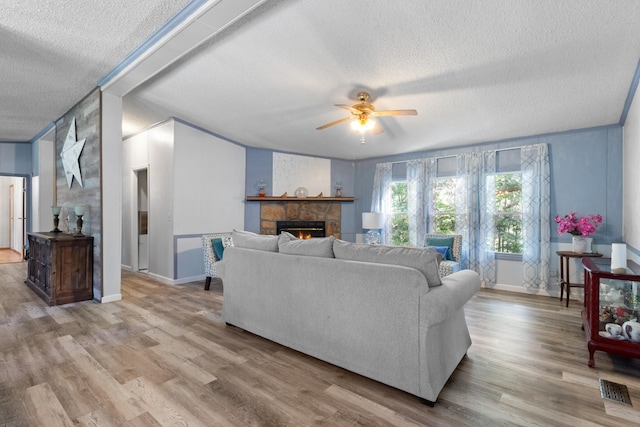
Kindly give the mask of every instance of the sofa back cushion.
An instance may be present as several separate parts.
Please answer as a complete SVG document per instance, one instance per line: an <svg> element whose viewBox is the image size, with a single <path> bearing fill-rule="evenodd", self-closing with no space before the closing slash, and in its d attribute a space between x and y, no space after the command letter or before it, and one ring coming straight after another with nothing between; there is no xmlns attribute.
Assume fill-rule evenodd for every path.
<svg viewBox="0 0 640 427"><path fill-rule="evenodd" d="M333 251L336 259L341 259L404 266L418 269L425 277L429 286L433 287L441 285L438 269L438 261L439 255L433 248L418 248L362 244L356 244L336 239L333 245Z"/></svg>
<svg viewBox="0 0 640 427"><path fill-rule="evenodd" d="M279 237L278 244L279 252L285 254L322 257L329 258L334 258L333 247L333 243L335 239L333 236L322 238L318 238L300 239L287 232L282 232Z"/></svg>
<svg viewBox="0 0 640 427"><path fill-rule="evenodd" d="M239 230L233 230L232 237L233 245L241 248L259 250L273 252L278 252L278 236L272 235L262 235L251 232Z"/></svg>

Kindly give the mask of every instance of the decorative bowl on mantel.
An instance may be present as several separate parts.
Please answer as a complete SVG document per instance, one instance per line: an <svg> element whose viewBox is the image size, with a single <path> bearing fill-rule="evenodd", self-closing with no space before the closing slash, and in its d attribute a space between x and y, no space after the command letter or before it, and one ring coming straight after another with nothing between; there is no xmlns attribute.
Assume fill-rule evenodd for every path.
<svg viewBox="0 0 640 427"><path fill-rule="evenodd" d="M295 191L295 193L294 193L297 198L305 198L308 196L308 192L307 188L303 187L298 187Z"/></svg>

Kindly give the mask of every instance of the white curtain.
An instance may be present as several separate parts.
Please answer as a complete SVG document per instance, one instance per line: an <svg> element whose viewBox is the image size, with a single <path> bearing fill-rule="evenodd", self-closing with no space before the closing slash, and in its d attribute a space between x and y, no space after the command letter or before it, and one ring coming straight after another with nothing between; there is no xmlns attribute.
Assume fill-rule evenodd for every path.
<svg viewBox="0 0 640 427"><path fill-rule="evenodd" d="M426 180L425 185L425 191L427 199L428 213L428 221L427 232L431 231L432 232L436 229L435 216L437 212L435 204L436 198L434 192L434 181L437 177L438 158L428 158L424 159ZM426 244L426 237L423 243Z"/></svg>
<svg viewBox="0 0 640 427"><path fill-rule="evenodd" d="M530 288L547 288L549 283L550 239L550 226L549 222L550 208L550 179L548 149L546 144L538 144L521 148L522 195L523 225L523 286Z"/></svg>
<svg viewBox="0 0 640 427"><path fill-rule="evenodd" d="M496 278L496 269L495 256L493 248L494 236L495 186L492 177L496 170L495 151L487 151L479 153L466 153L457 156L458 164L458 175L466 178L459 184L465 188L461 189L459 203L464 207L457 216L456 221L457 232L463 235L463 260L466 255L466 264L462 268L468 268L478 272L487 287L495 286Z"/></svg>
<svg viewBox="0 0 640 427"><path fill-rule="evenodd" d="M471 269L479 273L486 286L491 288L496 282L496 265L494 248L495 236L495 213L496 203L495 194L496 150L457 154L456 227L456 233L462 235L462 252L461 267ZM549 281L548 277L550 254L550 185L548 151L546 143L521 147L521 155L523 227L523 283L524 287L547 288ZM430 193L431 182L437 175L437 158L430 158L407 161L407 185L410 245L423 247L427 228L429 212L433 212L433 197ZM381 163L376 165L371 211L384 213L385 223L382 240L384 244L390 242L392 211L392 163Z"/></svg>
<svg viewBox="0 0 640 427"><path fill-rule="evenodd" d="M392 184L392 163L379 163L376 166L372 196L371 211L384 214L384 227L381 236L382 243L389 244L391 240L392 200L391 188Z"/></svg>
<svg viewBox="0 0 640 427"><path fill-rule="evenodd" d="M411 160L406 163L407 195L409 234L409 245L421 247L424 246L427 231L426 229L428 186L426 178L425 159Z"/></svg>

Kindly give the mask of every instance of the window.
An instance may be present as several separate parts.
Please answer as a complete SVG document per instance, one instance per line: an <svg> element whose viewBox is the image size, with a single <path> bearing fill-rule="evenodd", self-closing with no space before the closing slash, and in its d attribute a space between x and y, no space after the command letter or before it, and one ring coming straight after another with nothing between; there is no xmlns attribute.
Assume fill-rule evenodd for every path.
<svg viewBox="0 0 640 427"><path fill-rule="evenodd" d="M455 233L456 229L456 189L461 178L446 177L448 178L436 178L432 180L431 197L431 210L430 214L431 220L431 230L436 233L451 234Z"/></svg>
<svg viewBox="0 0 640 427"><path fill-rule="evenodd" d="M391 244L404 246L409 245L409 231L408 210L407 187L407 181L396 181L391 185L392 201L391 236Z"/></svg>
<svg viewBox="0 0 640 427"><path fill-rule="evenodd" d="M494 251L504 253L521 254L523 246L522 227L522 207L521 196L522 192L521 173L507 173L497 174L489 178L494 179L495 187L495 201L494 224L495 239L494 244Z"/></svg>

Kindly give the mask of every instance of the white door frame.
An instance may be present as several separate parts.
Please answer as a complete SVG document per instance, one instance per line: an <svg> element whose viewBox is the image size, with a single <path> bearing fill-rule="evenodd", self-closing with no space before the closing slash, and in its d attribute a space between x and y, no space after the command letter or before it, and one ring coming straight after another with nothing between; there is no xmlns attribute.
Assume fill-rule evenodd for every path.
<svg viewBox="0 0 640 427"><path fill-rule="evenodd" d="M130 242L131 264L132 271L137 272L139 271L139 238L138 215L139 206L138 201L138 173L141 171L146 170L147 174L147 192L149 187L149 164L136 166L131 168L131 176L130 207L131 231ZM148 200L149 206L149 212L151 209L150 204L150 200ZM149 249L150 245L148 245L147 250ZM149 231L148 234L150 236Z"/></svg>
<svg viewBox="0 0 640 427"><path fill-rule="evenodd" d="M26 231L26 179L23 177L15 177L19 179L9 185L9 223L10 227L9 234L9 245L10 249L19 253L24 260L25 253ZM16 234L18 222L20 224L19 233ZM15 182L19 182L17 190ZM16 193L20 195L16 199ZM18 213L16 216L16 209L18 209Z"/></svg>
<svg viewBox="0 0 640 427"><path fill-rule="evenodd" d="M15 223L14 225L15 217L15 190L14 185L12 182L9 186L9 249L14 251L14 243Z"/></svg>

